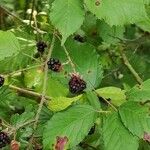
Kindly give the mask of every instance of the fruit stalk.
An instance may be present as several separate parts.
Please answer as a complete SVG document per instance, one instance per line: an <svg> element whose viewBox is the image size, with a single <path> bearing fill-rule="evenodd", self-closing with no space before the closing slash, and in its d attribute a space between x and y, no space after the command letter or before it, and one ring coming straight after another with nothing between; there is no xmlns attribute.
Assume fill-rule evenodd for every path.
<svg viewBox="0 0 150 150"><path fill-rule="evenodd" d="M20 93L21 93L35 97L40 98L43 96L41 95L43 94L32 91L30 91L26 89L21 88L13 85L9 85L9 88L13 90L15 90ZM45 99L50 100L51 98L52 97L45 96Z"/></svg>
<svg viewBox="0 0 150 150"><path fill-rule="evenodd" d="M135 78L138 83L141 84L143 83L143 80L141 78L132 66L127 58L127 57L124 52L125 51L121 50L121 55L124 63L130 71Z"/></svg>
<svg viewBox="0 0 150 150"><path fill-rule="evenodd" d="M70 64L72 68L74 73L76 73L77 72L75 68L75 65L72 60L69 54L69 53L66 48L65 45L62 45L62 46L67 57ZM56 34L57 38L61 41L60 37Z"/></svg>

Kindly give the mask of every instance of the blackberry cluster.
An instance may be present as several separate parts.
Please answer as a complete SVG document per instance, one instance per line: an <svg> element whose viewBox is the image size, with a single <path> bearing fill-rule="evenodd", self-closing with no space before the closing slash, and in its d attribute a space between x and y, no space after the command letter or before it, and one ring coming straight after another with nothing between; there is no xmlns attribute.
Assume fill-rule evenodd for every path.
<svg viewBox="0 0 150 150"><path fill-rule="evenodd" d="M0 148L2 148L6 146L8 144L10 144L10 139L8 135L4 132L0 132Z"/></svg>
<svg viewBox="0 0 150 150"><path fill-rule="evenodd" d="M60 59L53 58L49 58L51 59L47 62L48 68L55 72L59 72L61 70L62 66L60 61L58 60Z"/></svg>
<svg viewBox="0 0 150 150"><path fill-rule="evenodd" d="M45 42L41 41L40 41L35 45L37 46L37 50L39 53L43 53L45 49L47 46L47 44Z"/></svg>
<svg viewBox="0 0 150 150"><path fill-rule="evenodd" d="M3 86L4 82L4 79L1 75L0 77L0 87Z"/></svg>
<svg viewBox="0 0 150 150"><path fill-rule="evenodd" d="M77 75L73 74L71 77L70 81L69 82L69 89L71 93L76 94L77 94L83 91L86 87L86 82L82 79L81 79L79 75Z"/></svg>

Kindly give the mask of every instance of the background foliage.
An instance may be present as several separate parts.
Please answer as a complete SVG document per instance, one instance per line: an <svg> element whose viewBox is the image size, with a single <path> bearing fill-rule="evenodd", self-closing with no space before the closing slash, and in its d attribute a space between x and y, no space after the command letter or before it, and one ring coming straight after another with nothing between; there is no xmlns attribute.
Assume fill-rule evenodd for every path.
<svg viewBox="0 0 150 150"><path fill-rule="evenodd" d="M5 78L5 84L0 89L0 129L7 132L10 137L18 143L21 150L27 149L62 150L68 149L73 150L139 150L150 150L150 33L150 0L46 0L20 0L16 1L12 0L0 0L0 75ZM87 87L82 94L71 94L68 87L68 82L70 78L70 73L77 73L87 82ZM59 59L63 65L63 69L58 73L53 72L47 68L47 61L50 57ZM48 46L42 55L38 55L36 44L39 41L45 41ZM12 145L8 145L4 150L10 149L14 150ZM62 142L58 142L61 137Z"/></svg>

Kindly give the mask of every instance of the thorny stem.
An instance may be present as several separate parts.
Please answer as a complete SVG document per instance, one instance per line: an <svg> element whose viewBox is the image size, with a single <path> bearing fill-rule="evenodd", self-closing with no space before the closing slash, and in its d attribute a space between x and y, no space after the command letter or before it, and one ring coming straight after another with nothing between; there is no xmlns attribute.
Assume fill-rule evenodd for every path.
<svg viewBox="0 0 150 150"><path fill-rule="evenodd" d="M24 128L23 127L33 123L36 121L34 120L30 120L16 127L10 127L11 129L9 132L10 136L12 133L16 134L16 131L20 129L20 128Z"/></svg>
<svg viewBox="0 0 150 150"><path fill-rule="evenodd" d="M37 128L37 124L39 119L40 113L42 109L44 103L46 99L45 97L47 85L48 71L47 61L49 61L49 59L51 56L55 41L55 34L54 36L55 32L56 31L54 31L52 40L51 45L49 49L49 50L46 61L45 62L44 75L43 88L42 92L43 90L42 94L41 101L39 105L39 107L37 111L37 113L35 119L34 128L33 126L34 130Z"/></svg>
<svg viewBox="0 0 150 150"><path fill-rule="evenodd" d="M55 39L55 30L53 33L53 36L50 48L49 49L46 61L45 61L44 76L42 95L40 103L35 117L35 121L33 127L34 131L36 130L38 123L41 111L46 99L45 97L47 85L48 71L47 61L49 61L50 56L51 58L52 51L54 47ZM27 150L31 149L30 148L30 146L33 140L34 133L33 133L30 139L30 140Z"/></svg>
<svg viewBox="0 0 150 150"><path fill-rule="evenodd" d="M74 73L76 73L75 65L72 60L67 49L66 49L65 45L62 45L62 46L67 57L70 64L72 68ZM56 37L61 41L60 37L56 34Z"/></svg>
<svg viewBox="0 0 150 150"><path fill-rule="evenodd" d="M18 126L17 126L16 130L17 130L27 125L31 124L35 122L35 120L31 120L29 121L24 123Z"/></svg>
<svg viewBox="0 0 150 150"><path fill-rule="evenodd" d="M18 126L17 126L16 130L17 130L27 125L31 124L35 122L35 120L31 120L29 121L24 123Z"/></svg>
<svg viewBox="0 0 150 150"><path fill-rule="evenodd" d="M30 27L31 25L31 24L34 12L36 0L32 0L32 9L30 19Z"/></svg>
<svg viewBox="0 0 150 150"><path fill-rule="evenodd" d="M34 123L35 120L30 120L22 124L15 127L10 125L10 124L3 120L2 121L1 125L6 127L8 131L6 132L10 135L14 134L13 135L13 139L15 140L16 139L16 135L17 129L18 131L21 127L22 128L27 125Z"/></svg>
<svg viewBox="0 0 150 150"><path fill-rule="evenodd" d="M33 17L35 24L36 29L38 29L37 21L36 16L36 14L33 14Z"/></svg>
<svg viewBox="0 0 150 150"><path fill-rule="evenodd" d="M117 108L106 99L103 97L103 99L107 104L111 106L114 111L117 111ZM100 96L96 91L95 92Z"/></svg>
<svg viewBox="0 0 150 150"><path fill-rule="evenodd" d="M75 65L74 64L65 46L63 44L63 48L69 61L71 66L72 66L73 72L76 73Z"/></svg>
<svg viewBox="0 0 150 150"><path fill-rule="evenodd" d="M28 70L33 69L38 67L42 67L43 65L42 63L41 65L37 65L25 68L18 70L12 72L5 75L5 74L2 76L6 77L14 75L22 72Z"/></svg>
<svg viewBox="0 0 150 150"><path fill-rule="evenodd" d="M37 32L38 28L36 16L38 14L33 13L33 18L36 30ZM40 40L38 38L38 34L36 32L36 37L37 39L35 40ZM36 0L32 0L34 1L35 1ZM35 3L36 2L34 2L34 3ZM32 10L33 12L33 9ZM30 21L31 21L31 20L30 19Z"/></svg>
<svg viewBox="0 0 150 150"><path fill-rule="evenodd" d="M141 78L132 66L129 61L126 55L122 49L121 52L120 52L124 63L130 71L135 78L138 83L141 84L143 83L143 80Z"/></svg>
<svg viewBox="0 0 150 150"><path fill-rule="evenodd" d="M11 125L7 122L5 120L1 119L2 121L1 125L7 128L11 128Z"/></svg>
<svg viewBox="0 0 150 150"><path fill-rule="evenodd" d="M95 112L101 113L105 113L103 114L107 113L105 114L110 113L112 112L110 111L109 111L98 110Z"/></svg>
<svg viewBox="0 0 150 150"><path fill-rule="evenodd" d="M28 95L35 97L40 98L43 96L41 95L43 94L39 93L25 89L12 85L9 85L9 88L18 92ZM45 95L45 99L50 100L51 98L52 97L46 96Z"/></svg>
<svg viewBox="0 0 150 150"><path fill-rule="evenodd" d="M117 108L106 99L103 97L103 99L109 106L110 104L110 108L111 106L113 110L116 111L117 111ZM100 97L102 96L98 93L97 92L96 90L90 81L89 82L93 88L93 90L97 96L98 95Z"/></svg>
<svg viewBox="0 0 150 150"><path fill-rule="evenodd" d="M22 52L22 54L32 59L33 60L34 60L39 63L42 62L40 61L32 56L31 56L27 54Z"/></svg>

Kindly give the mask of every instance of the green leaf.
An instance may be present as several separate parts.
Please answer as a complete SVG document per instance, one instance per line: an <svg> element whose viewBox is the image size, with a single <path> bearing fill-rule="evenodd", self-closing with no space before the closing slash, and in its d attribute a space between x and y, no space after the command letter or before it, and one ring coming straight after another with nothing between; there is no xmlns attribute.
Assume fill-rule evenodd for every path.
<svg viewBox="0 0 150 150"><path fill-rule="evenodd" d="M96 95L97 94L91 91L90 91L86 93L86 98L87 96L88 102L89 102L92 107L93 105L93 108L97 109L95 110L100 110L101 108L100 102L98 96Z"/></svg>
<svg viewBox="0 0 150 150"><path fill-rule="evenodd" d="M148 5L150 2L150 0L144 0L144 3Z"/></svg>
<svg viewBox="0 0 150 150"><path fill-rule="evenodd" d="M63 97L59 97L53 98L53 99L49 101L48 106L48 107L50 110L55 112L63 110L70 106L73 102L75 102L81 98L83 96L81 95L71 98Z"/></svg>
<svg viewBox="0 0 150 150"><path fill-rule="evenodd" d="M7 31L0 31L0 61L6 58L6 57L10 57L19 53L20 49L20 47L19 43L17 39L13 33L9 31L5 32Z"/></svg>
<svg viewBox="0 0 150 150"><path fill-rule="evenodd" d="M145 83L144 81L142 85L138 86L137 85L127 92L126 94L129 101L138 101L142 102L146 101L150 99L150 79L146 80Z"/></svg>
<svg viewBox="0 0 150 150"><path fill-rule="evenodd" d="M35 90L36 91L41 93L42 92L44 76L44 73L41 67L39 67L34 69L24 72L26 73L24 73L24 77L25 85L29 88L31 88ZM61 84L57 79L53 78L50 76L48 76L47 85L47 90L46 92L47 96L56 97L63 96L67 96L68 92L68 89Z"/></svg>
<svg viewBox="0 0 150 150"><path fill-rule="evenodd" d="M116 105L118 106L125 102L126 98L125 93L126 92L120 89L121 88L113 87L106 87L98 89L96 91L99 95L100 96L103 98L107 99L111 99L111 102Z"/></svg>
<svg viewBox="0 0 150 150"><path fill-rule="evenodd" d="M29 57L33 55L34 51L35 48L33 47L29 47L27 48L26 46L26 48L22 50L16 55L12 57L9 57L1 61L0 62L0 71L7 73L13 72L13 71L26 68L32 61L30 60L33 60ZM6 67L3 67L4 66Z"/></svg>
<svg viewBox="0 0 150 150"><path fill-rule="evenodd" d="M103 138L104 142L105 150L137 150L138 148L138 138L133 136L123 125L118 115L118 113L114 113L110 115L105 119L103 125Z"/></svg>
<svg viewBox="0 0 150 150"><path fill-rule="evenodd" d="M0 119L2 119L9 120L12 112L13 103L16 103L16 94L12 93L8 88L7 86L4 86L0 88Z"/></svg>
<svg viewBox="0 0 150 150"><path fill-rule="evenodd" d="M150 32L150 19L146 19L137 23L136 24L137 26L141 28L141 29L145 31Z"/></svg>
<svg viewBox="0 0 150 150"><path fill-rule="evenodd" d="M36 101L32 99L20 96L16 93L15 92L10 90L8 87L9 86L4 86L0 88L0 119L4 119L9 122L10 119L13 114L16 113L16 109L18 113L19 112L23 110L28 108L27 106L29 106L31 107L33 104L35 109L36 109L37 105ZM29 115L30 117L30 112Z"/></svg>
<svg viewBox="0 0 150 150"><path fill-rule="evenodd" d="M32 57L35 53L36 48L35 45L36 45L35 40L34 34L30 34L29 30L25 30L24 28L20 28L15 30L14 29L14 33L18 40L20 45L20 49L19 53L16 54L18 55L13 55L12 57L8 57L5 59L1 61L0 62L0 72L6 73L15 72L13 71L18 70L26 68L29 64L33 63L33 59Z"/></svg>
<svg viewBox="0 0 150 150"><path fill-rule="evenodd" d="M53 116L53 112L49 110L46 106L43 106L43 107L41 111L39 121L43 128L43 124L46 123L47 123L48 120Z"/></svg>
<svg viewBox="0 0 150 150"><path fill-rule="evenodd" d="M23 112L25 113L20 114L22 115L16 114L11 117L11 122L15 127L19 127L17 126L22 125L28 121L34 119L33 116L34 118L34 113L32 112Z"/></svg>
<svg viewBox="0 0 150 150"><path fill-rule="evenodd" d="M91 106L87 105L78 105L71 108L64 112L60 112L55 114L52 118L52 119L48 121L48 123L43 134L43 141L44 149L52 149L52 145L56 143L56 137L58 136L62 137L66 136L68 139L68 146L71 148L75 146L81 142L88 133L93 124L94 124L96 112L95 111Z"/></svg>
<svg viewBox="0 0 150 150"><path fill-rule="evenodd" d="M47 90L46 94L49 96L53 97L66 96L68 95L68 88L66 87L57 80L57 79L49 77L47 83ZM42 89L41 90L42 92Z"/></svg>
<svg viewBox="0 0 150 150"><path fill-rule="evenodd" d="M145 3L141 0L105 0L100 1L100 5L99 6L95 5L95 0L85 0L85 3L88 9L100 19L104 19L110 26L117 25L122 25L131 23L135 23L143 20L147 18L148 18L146 12L145 7Z"/></svg>
<svg viewBox="0 0 150 150"><path fill-rule="evenodd" d="M107 43L114 44L120 41L119 40L118 38L123 39L124 34L125 30L125 28L123 27L117 26L113 26L111 27L103 21L101 22L99 22L98 27L98 29L100 36L103 40L104 41Z"/></svg>
<svg viewBox="0 0 150 150"><path fill-rule="evenodd" d="M150 6L147 6L146 9L148 17L149 18L136 23L137 26L141 28L141 29L145 31L150 32ZM145 2L147 5L150 4L150 0L145 0Z"/></svg>
<svg viewBox="0 0 150 150"><path fill-rule="evenodd" d="M121 119L124 124L131 132L133 134L141 138L143 138L144 134L144 132L145 132L149 133L150 131L150 117L148 115L149 108L147 107L145 107L137 103L137 102L130 101L125 103L120 107L119 112L119 113L121 117Z"/></svg>
<svg viewBox="0 0 150 150"><path fill-rule="evenodd" d="M52 5L52 9L50 14L50 18L54 26L61 32L62 36L62 44L64 44L64 43L69 36L79 29L83 22L84 18L84 11L82 7L82 1L78 0L55 0Z"/></svg>
<svg viewBox="0 0 150 150"><path fill-rule="evenodd" d="M141 140L140 145L138 150L150 150L150 144L147 142L143 140Z"/></svg>

